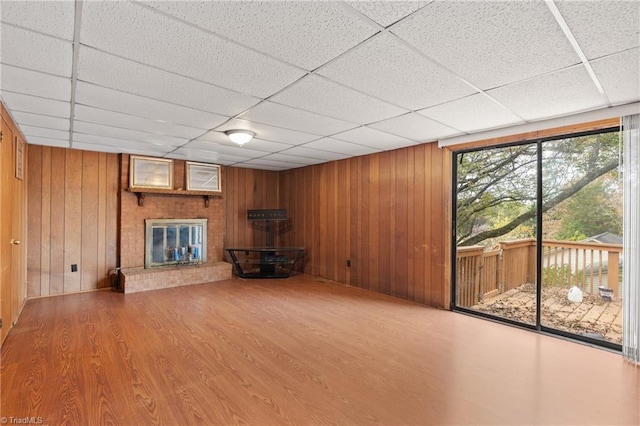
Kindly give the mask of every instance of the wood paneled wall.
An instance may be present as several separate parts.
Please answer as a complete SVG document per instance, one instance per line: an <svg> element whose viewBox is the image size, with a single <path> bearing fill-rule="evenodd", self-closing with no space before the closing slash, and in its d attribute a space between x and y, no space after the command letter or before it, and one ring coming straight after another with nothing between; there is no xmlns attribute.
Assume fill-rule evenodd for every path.
<svg viewBox="0 0 640 426"><path fill-rule="evenodd" d="M225 179L223 181L223 196L225 200L225 233L224 244L225 248L247 246L265 246L265 231L260 222L253 223L246 220L247 209L272 209L279 208L278 197L278 172L232 167L226 167L223 171ZM282 234L274 229L274 243L277 237L281 246Z"/></svg>
<svg viewBox="0 0 640 426"><path fill-rule="evenodd" d="M112 154L30 145L28 167L28 263L28 297L43 296L111 287L110 273L117 265L119 159L117 154ZM77 272L71 272L71 264L77 264Z"/></svg>
<svg viewBox="0 0 640 426"><path fill-rule="evenodd" d="M306 246L307 252L303 268L304 272L375 291L439 307L449 307L449 251L451 212L450 154L433 143L281 172L279 176L280 196L280 208L287 208L292 228L284 234L283 245Z"/></svg>

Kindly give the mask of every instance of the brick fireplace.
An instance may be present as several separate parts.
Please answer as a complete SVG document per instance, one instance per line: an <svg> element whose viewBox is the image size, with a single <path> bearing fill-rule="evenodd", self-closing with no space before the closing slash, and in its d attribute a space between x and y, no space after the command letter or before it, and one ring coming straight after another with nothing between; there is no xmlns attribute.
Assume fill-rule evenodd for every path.
<svg viewBox="0 0 640 426"><path fill-rule="evenodd" d="M231 264L224 262L223 242L224 238L224 209L223 198L210 198L207 203L202 196L180 193L185 187L184 161L174 159L174 189L178 190L171 194L150 193L145 195L143 205L139 206L139 198L135 193L127 190L129 186L129 155L122 155L120 195L120 243L121 286L125 293L215 281L231 278ZM206 245L207 261L201 264L189 265L175 265L145 269L145 235L147 219L206 219L207 225ZM220 179L224 180L224 170Z"/></svg>

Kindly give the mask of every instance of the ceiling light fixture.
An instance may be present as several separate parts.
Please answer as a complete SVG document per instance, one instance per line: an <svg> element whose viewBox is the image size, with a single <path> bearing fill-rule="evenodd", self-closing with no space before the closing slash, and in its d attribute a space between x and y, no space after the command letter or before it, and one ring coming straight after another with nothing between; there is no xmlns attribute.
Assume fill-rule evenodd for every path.
<svg viewBox="0 0 640 426"><path fill-rule="evenodd" d="M229 130L225 132L231 141L239 145L242 145L250 141L255 135L255 133L251 131L237 129L239 130Z"/></svg>

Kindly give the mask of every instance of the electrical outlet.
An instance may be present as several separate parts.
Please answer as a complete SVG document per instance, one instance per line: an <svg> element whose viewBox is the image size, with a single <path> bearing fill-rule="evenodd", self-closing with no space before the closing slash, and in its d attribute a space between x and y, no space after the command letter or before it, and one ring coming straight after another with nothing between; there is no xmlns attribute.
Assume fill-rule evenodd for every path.
<svg viewBox="0 0 640 426"><path fill-rule="evenodd" d="M351 267L351 261L349 260L346 261L347 267Z"/></svg>
<svg viewBox="0 0 640 426"><path fill-rule="evenodd" d="M76 272L78 271L78 267L77 264L71 264L71 272Z"/></svg>

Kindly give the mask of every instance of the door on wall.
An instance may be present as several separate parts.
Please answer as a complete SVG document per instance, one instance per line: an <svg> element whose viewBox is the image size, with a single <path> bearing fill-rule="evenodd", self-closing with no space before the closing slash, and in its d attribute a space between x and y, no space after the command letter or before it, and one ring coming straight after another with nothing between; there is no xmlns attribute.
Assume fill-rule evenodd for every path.
<svg viewBox="0 0 640 426"><path fill-rule="evenodd" d="M457 152L454 156L454 203L453 234L456 244L452 294L453 308L618 349L621 345L622 323L622 304L620 300L620 287L622 243L622 189L618 173L621 146L618 129L601 131L505 146Z"/></svg>
<svg viewBox="0 0 640 426"><path fill-rule="evenodd" d="M4 340L9 330L12 319L12 284L15 275L12 270L15 241L12 245L13 227L12 209L13 199L13 172L14 168L13 133L7 123L2 119L0 150L0 316L3 322L0 332L0 343Z"/></svg>

